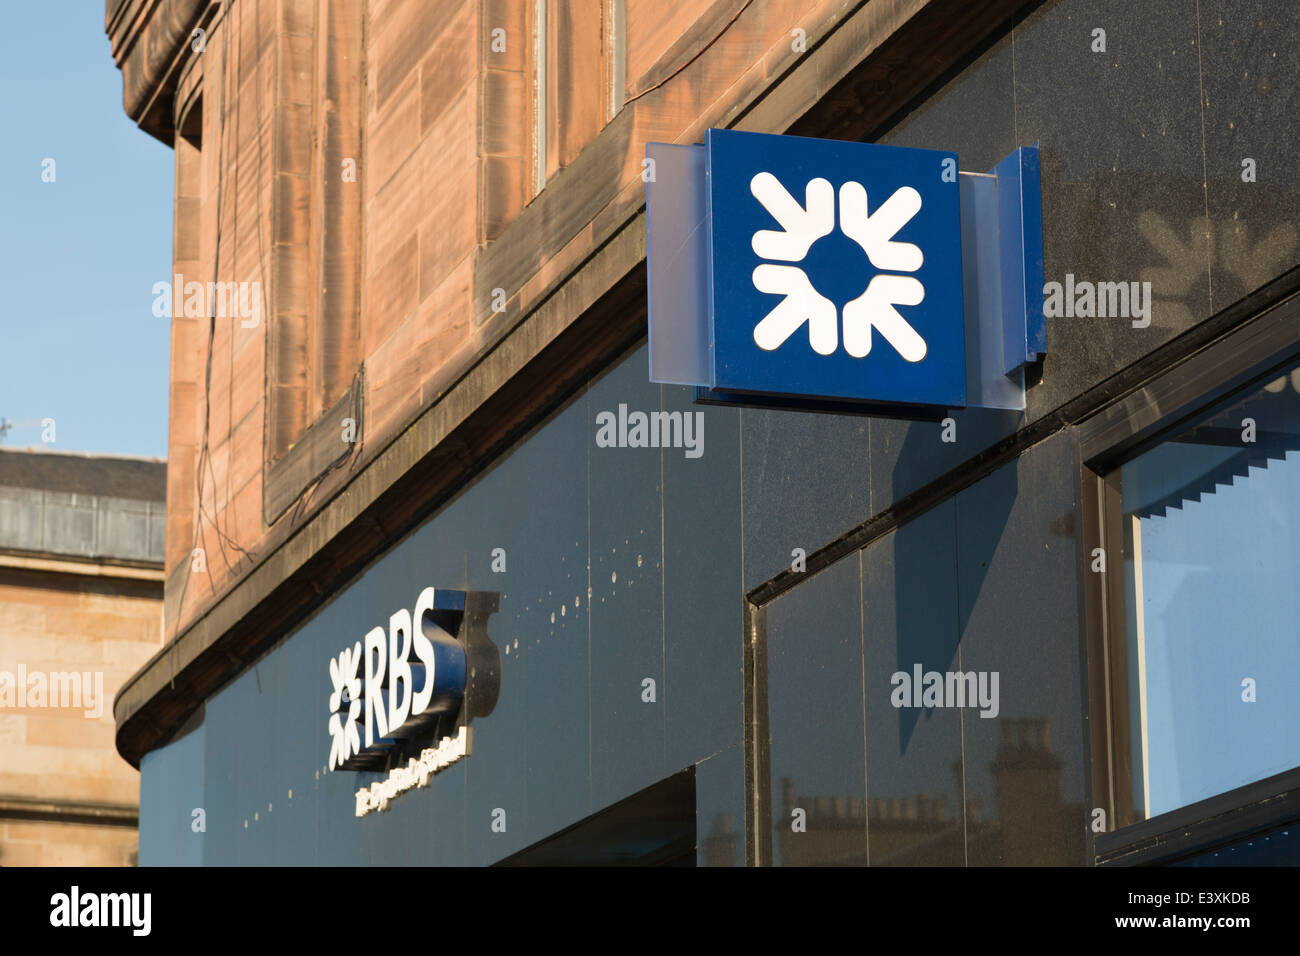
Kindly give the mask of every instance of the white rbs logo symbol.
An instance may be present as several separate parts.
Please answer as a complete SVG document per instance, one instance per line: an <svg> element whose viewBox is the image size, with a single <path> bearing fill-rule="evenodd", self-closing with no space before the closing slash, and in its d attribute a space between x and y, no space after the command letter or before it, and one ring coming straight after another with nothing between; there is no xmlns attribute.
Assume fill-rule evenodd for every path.
<svg viewBox="0 0 1300 956"><path fill-rule="evenodd" d="M816 290L801 267L763 263L755 268L752 278L756 290L785 296L754 328L753 341L765 351L776 350L807 321L811 347L820 355L832 355L839 345L839 325L836 305ZM787 262L801 262L815 242L835 229L835 192L830 182L820 177L806 183L806 203L802 207L772 174L762 171L751 180L751 192L783 229L756 231L751 246L759 258ZM892 238L922 209L921 195L909 185L898 189L870 215L867 194L861 183L846 182L839 190L840 229L858 244L876 269L897 273L918 271L924 262L920 247ZM895 305L918 305L924 298L925 288L915 276L880 273L873 277L862 294L843 306L843 339L846 352L857 359L870 354L873 327L907 360L915 363L926 357L927 343L897 311Z"/></svg>
<svg viewBox="0 0 1300 956"><path fill-rule="evenodd" d="M338 657L330 659L329 670L333 689L329 699L331 748L327 766L332 770L341 766L354 755L361 751L359 721L362 706L361 695L362 682L358 673L361 657L362 645L358 641L353 648L345 648Z"/></svg>

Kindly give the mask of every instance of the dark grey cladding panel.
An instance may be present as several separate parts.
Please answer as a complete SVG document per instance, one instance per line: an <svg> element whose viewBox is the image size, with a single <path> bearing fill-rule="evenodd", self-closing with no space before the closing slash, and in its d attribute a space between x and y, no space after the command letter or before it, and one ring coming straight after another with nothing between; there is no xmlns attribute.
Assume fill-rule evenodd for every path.
<svg viewBox="0 0 1300 956"><path fill-rule="evenodd" d="M744 753L741 745L733 745L696 764L696 808L697 866L734 867L745 865L744 810Z"/></svg>
<svg viewBox="0 0 1300 956"><path fill-rule="evenodd" d="M947 672L961 670L957 608L956 516L953 502L949 499L870 545L861 552L865 664L866 762L870 864L882 866L962 865L965 861L963 839L968 815L974 817L980 808L968 808L962 784L962 711L949 707L920 707L913 676ZM902 686L900 673L911 683Z"/></svg>
<svg viewBox="0 0 1300 956"><path fill-rule="evenodd" d="M706 437L699 457L692 458L674 448L663 455L664 509L664 616L667 767L677 769L740 743L742 732L743 699L740 654L742 639L742 540L740 440L740 411L734 408L693 405L690 387L663 386L663 408L697 416ZM696 784L704 787L702 774Z"/></svg>
<svg viewBox="0 0 1300 956"><path fill-rule="evenodd" d="M466 863L473 865L493 863L586 816L590 809L591 724L600 716L591 712L589 684L591 631L588 625L588 504L586 398L581 392L455 502L463 512L459 543L442 535L443 514L418 532L429 548L447 546L464 555L469 589L499 594L500 610L488 617L486 637L499 653L500 693L490 714L472 719L475 752L463 762ZM440 801L452 803L447 783L436 778L430 788ZM505 572L493 572L492 550L504 550ZM424 800L423 792L407 795Z"/></svg>
<svg viewBox="0 0 1300 956"><path fill-rule="evenodd" d="M1090 809L1087 804L1078 602L1078 503L1076 495L1077 462L1071 433L1060 433L959 494L955 500L961 669L998 675L997 717L983 717L978 709L962 710L966 799L982 808L979 819L967 821L968 860L971 865L1082 865Z"/></svg>
<svg viewBox="0 0 1300 956"><path fill-rule="evenodd" d="M743 466L744 576L747 591L792 566L796 547L808 555L869 517L871 493L867 416L831 415L746 408L740 411L741 457Z"/></svg>
<svg viewBox="0 0 1300 956"><path fill-rule="evenodd" d="M1070 434L1061 433L871 545L862 551L869 828L872 864L1081 865L1086 824L1082 689L1078 608L1076 458ZM931 706L913 696L894 697L899 673L911 677L918 670L976 689L976 701L948 696Z"/></svg>
<svg viewBox="0 0 1300 956"><path fill-rule="evenodd" d="M1300 47L1300 4L1287 0L1201 0L1202 77L1205 96L1206 177L1212 253L1213 306L1217 310L1291 268L1300 257L1300 152L1294 147L1300 132Z"/></svg>
<svg viewBox="0 0 1300 956"><path fill-rule="evenodd" d="M969 172L987 172L1017 147L1015 131L1014 80L1011 37L1006 36L937 92L904 117L875 142L906 147L955 150L959 156L959 169Z"/></svg>
<svg viewBox="0 0 1300 956"><path fill-rule="evenodd" d="M863 659L863 625L858 556L855 552L774 601L767 609L766 631L770 742L771 811L774 861L779 865L863 865L867 858L866 774L864 768Z"/></svg>
<svg viewBox="0 0 1300 956"><path fill-rule="evenodd" d="M585 439L587 454L590 577L589 586L591 703L591 805L605 807L666 776L665 759L666 708L670 690L664 676L663 506L662 485L664 457L685 455L686 449L646 447L601 447L597 440L600 422L620 418L620 406L626 406L628 416L661 411L661 387L647 381L648 351L644 346L589 385Z"/></svg>
<svg viewBox="0 0 1300 956"><path fill-rule="evenodd" d="M1155 0L1140 4L1114 0L1085 3L1068 0L1038 9L1014 33L1016 133L1019 144L1041 142L1045 271L1045 282L1150 283L1149 316L1049 315L1042 381L1028 395L1030 418L1037 418L1148 353L1229 302L1211 302L1204 181L1197 0Z"/></svg>
<svg viewBox="0 0 1300 956"><path fill-rule="evenodd" d="M219 819L223 811L208 801L205 785L205 730L202 709L168 745L145 755L141 764L139 863L143 866L198 866L204 864L208 845L208 813L213 812Z"/></svg>

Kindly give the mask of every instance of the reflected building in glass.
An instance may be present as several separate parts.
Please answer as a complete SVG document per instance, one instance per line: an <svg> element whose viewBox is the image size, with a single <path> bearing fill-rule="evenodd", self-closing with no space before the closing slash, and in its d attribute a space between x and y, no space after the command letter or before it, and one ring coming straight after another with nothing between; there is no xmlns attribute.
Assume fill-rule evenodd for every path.
<svg viewBox="0 0 1300 956"><path fill-rule="evenodd" d="M1061 762L1051 750L1050 724L1045 720L1014 719L1001 723L1003 737L994 763L988 768L995 784L996 804L983 809L978 798L969 798L964 807L948 805L948 794L923 792L901 797L874 796L868 804L859 796L797 796L793 778L782 778L782 811L777 829L779 866L941 866L961 862L995 862L1017 866L1057 866L1077 864L1084 853L1084 834L1075 824L1083 810L1079 804L1065 804L1060 787ZM806 812L799 828L786 825L800 808ZM868 850L859 838L864 831L870 834ZM1017 820L1023 825L1002 827L1002 820ZM962 766L952 768L959 788ZM1058 834L1060 839L1042 839L1042 834Z"/></svg>

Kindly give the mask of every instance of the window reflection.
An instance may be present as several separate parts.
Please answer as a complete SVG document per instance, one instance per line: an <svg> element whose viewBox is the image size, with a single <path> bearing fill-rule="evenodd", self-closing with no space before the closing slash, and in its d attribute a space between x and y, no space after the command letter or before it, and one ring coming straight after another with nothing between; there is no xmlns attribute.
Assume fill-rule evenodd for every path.
<svg viewBox="0 0 1300 956"><path fill-rule="evenodd" d="M971 859L998 859L1008 865L1059 866L1075 863L1083 853L1083 832L1074 822L1082 818L1082 806L1064 800L1060 784L1062 762L1053 750L1050 721L1044 717L1002 720L997 756L991 766L997 806L985 807L974 797L966 801L964 821L960 805L943 792L919 792L908 796L863 798L855 795L813 796L797 795L796 780L787 776L780 781L782 799L777 816L776 833L783 865L946 866L961 862L969 852ZM795 808L806 809L805 831L795 834L786 824ZM870 841L870 856L853 840L865 817ZM1041 834L1057 831L1071 835L1064 841L1044 841ZM961 762L953 762L954 779L960 778Z"/></svg>
<svg viewBox="0 0 1300 956"><path fill-rule="evenodd" d="M1128 675L1127 718L1133 817L1149 818L1300 765L1300 629L1297 625L1296 584L1300 555L1300 367L1226 400L1179 433L1122 466L1120 473L1125 563L1126 648L1120 648Z"/></svg>

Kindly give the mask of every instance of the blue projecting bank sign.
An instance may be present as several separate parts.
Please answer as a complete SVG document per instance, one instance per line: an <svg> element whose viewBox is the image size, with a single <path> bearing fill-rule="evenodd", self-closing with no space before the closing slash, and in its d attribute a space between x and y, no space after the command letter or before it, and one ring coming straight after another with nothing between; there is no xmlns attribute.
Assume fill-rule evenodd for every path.
<svg viewBox="0 0 1300 956"><path fill-rule="evenodd" d="M1042 315L1029 291L1041 286L1041 218L1036 147L1021 148L988 173L960 173L954 152L710 129L702 146L647 144L647 238L651 381L697 385L700 400L813 408L846 404L885 414L918 414L964 407L1024 408L1023 366L1043 356Z"/></svg>
<svg viewBox="0 0 1300 956"><path fill-rule="evenodd" d="M959 204L955 153L837 141L710 130L706 138L711 315L712 388L734 391L961 407L967 403Z"/></svg>

